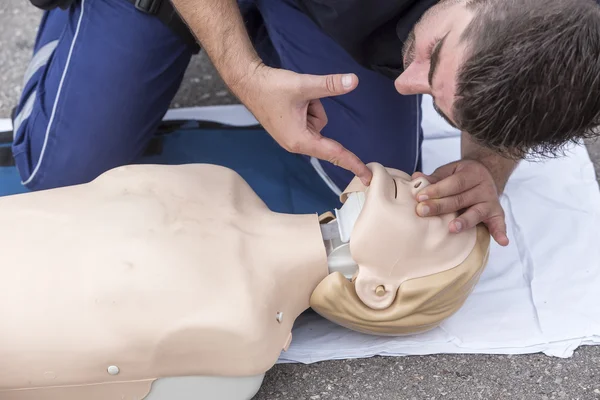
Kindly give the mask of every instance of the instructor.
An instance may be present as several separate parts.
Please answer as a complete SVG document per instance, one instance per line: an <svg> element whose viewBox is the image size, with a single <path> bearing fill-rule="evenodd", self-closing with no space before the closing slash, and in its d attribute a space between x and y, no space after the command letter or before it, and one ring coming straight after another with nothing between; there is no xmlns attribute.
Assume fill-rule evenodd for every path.
<svg viewBox="0 0 600 400"><path fill-rule="evenodd" d="M566 143L593 134L600 121L600 8L594 0L192 0L173 0L174 6L229 87L280 145L292 152L310 156L337 187L344 187L356 173L366 184L372 177L365 163L376 161L412 174L419 170L421 139L420 94L430 94L440 115L462 132L462 158L437 170L428 178L434 183L421 193L417 210L422 216L464 210L449 228L456 232L484 221L497 243L507 245L506 227L499 197L519 160L527 154L552 155ZM22 97L15 113L14 157L25 186L34 190L89 181L110 168L131 162L142 152L175 95L194 49L172 15L170 25L153 15L153 0L30 0L47 11L42 20Z"/></svg>

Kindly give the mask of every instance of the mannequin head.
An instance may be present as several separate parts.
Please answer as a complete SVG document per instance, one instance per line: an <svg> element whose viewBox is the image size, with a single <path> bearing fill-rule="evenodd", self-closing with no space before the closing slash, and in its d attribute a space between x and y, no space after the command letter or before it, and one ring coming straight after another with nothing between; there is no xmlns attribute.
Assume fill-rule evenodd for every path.
<svg viewBox="0 0 600 400"><path fill-rule="evenodd" d="M485 263L489 244L489 233L481 226L457 234L449 232L449 222L456 217L455 213L438 216L421 217L416 214L416 193L429 183L423 178L413 180L404 172L386 168L373 162L369 167L373 173L371 184L367 189L355 178L341 196L342 203L346 201L350 193L364 192L364 203L350 235L349 247L352 258L359 268L351 281L336 273L330 274L313 293L312 306L316 311L342 325L371 333L393 333L411 331L411 323L406 321L414 318L417 309L429 318L427 325L434 324L458 309L474 285ZM396 323L406 317L405 326L400 330ZM419 308L432 299L438 304L429 303L429 310Z"/></svg>
<svg viewBox="0 0 600 400"><path fill-rule="evenodd" d="M365 203L351 234L350 249L353 259L360 266L355 282L357 294L365 304L374 309L382 309L388 307L393 301L399 285L406 280L429 275L449 269L461 263L471 251L475 243L475 230L471 229L458 235L449 233L448 225L457 215L451 214L423 218L416 214L416 193L429 184L424 178L413 180L406 173L396 170L387 170L379 164L370 164L373 174L373 180L369 188L359 187L355 188L365 192Z"/></svg>

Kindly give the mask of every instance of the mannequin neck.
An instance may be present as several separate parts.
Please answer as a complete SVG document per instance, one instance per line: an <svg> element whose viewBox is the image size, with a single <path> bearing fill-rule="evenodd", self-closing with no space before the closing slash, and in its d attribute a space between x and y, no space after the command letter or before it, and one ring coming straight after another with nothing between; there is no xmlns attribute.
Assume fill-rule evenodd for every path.
<svg viewBox="0 0 600 400"><path fill-rule="evenodd" d="M350 241L351 233L364 204L365 196L364 192L352 192L348 197L341 209L334 209L335 216L332 212L321 217L321 230L328 259L328 267L329 273L338 272L342 273L346 278L351 280L357 271L358 265L353 259L350 252Z"/></svg>

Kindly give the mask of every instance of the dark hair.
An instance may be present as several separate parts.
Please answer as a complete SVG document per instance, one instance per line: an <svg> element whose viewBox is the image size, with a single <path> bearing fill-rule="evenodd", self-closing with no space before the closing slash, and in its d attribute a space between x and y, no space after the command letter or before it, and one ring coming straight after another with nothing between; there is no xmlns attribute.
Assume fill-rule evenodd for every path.
<svg viewBox="0 0 600 400"><path fill-rule="evenodd" d="M453 113L458 126L484 147L511 158L522 158L528 155L555 156L567 143L578 143L581 139L598 136L600 121L600 6L593 0L470 0L467 5L474 13L474 17L460 38L467 46L466 60L458 70L456 96Z"/></svg>

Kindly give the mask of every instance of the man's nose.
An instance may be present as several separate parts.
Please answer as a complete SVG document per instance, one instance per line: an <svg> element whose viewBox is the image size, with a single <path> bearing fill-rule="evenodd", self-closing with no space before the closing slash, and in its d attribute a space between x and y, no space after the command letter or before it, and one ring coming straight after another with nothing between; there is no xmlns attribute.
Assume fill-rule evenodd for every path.
<svg viewBox="0 0 600 400"><path fill-rule="evenodd" d="M431 88L428 81L428 66L424 65L420 65L414 62L395 80L395 87L398 92L403 95L426 94L431 94Z"/></svg>

